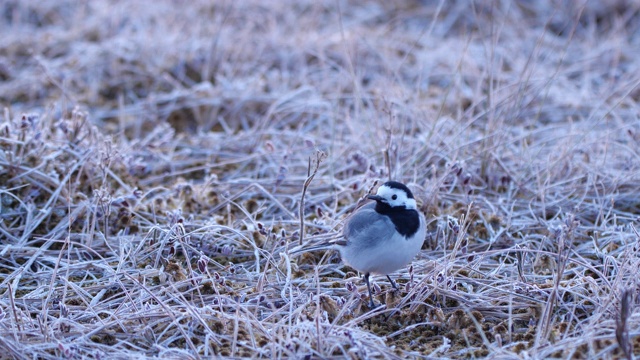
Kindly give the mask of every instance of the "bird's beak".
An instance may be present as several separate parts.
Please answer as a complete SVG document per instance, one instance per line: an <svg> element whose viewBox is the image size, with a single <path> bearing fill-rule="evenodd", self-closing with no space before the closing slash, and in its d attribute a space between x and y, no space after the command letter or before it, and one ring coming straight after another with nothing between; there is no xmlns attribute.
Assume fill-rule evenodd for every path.
<svg viewBox="0 0 640 360"><path fill-rule="evenodd" d="M377 202L384 200L383 199L381 196L377 195L370 195L366 197L371 200L375 200Z"/></svg>

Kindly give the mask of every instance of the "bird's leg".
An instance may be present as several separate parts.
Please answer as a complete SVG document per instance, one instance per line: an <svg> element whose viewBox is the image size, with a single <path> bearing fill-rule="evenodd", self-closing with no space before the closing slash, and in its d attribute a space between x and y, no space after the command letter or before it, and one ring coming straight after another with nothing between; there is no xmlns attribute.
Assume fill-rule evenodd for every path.
<svg viewBox="0 0 640 360"><path fill-rule="evenodd" d="M387 278L391 284L393 288L393 289L397 291L398 289L397 285L396 284L392 278L388 275L386 275Z"/></svg>
<svg viewBox="0 0 640 360"><path fill-rule="evenodd" d="M366 283L368 290L370 298L370 306L372 309L375 308L375 305L373 301L373 297L369 280L370 273L365 273L364 275L364 279Z"/></svg>

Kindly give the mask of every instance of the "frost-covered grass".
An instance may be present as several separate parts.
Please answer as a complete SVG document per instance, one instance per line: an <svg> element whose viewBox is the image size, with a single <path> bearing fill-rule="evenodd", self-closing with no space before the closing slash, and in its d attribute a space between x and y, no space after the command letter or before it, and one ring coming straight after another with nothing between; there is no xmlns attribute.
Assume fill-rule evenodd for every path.
<svg viewBox="0 0 640 360"><path fill-rule="evenodd" d="M50 1L8 0L0 3L0 174L0 358L260 357L265 358L313 357L388 358L424 357L631 358L640 354L639 270L640 246L640 5L628 0L581 3L577 1L246 1ZM425 245L411 266L394 274L402 289L393 293L384 277L374 277L377 301L387 306L371 310L363 281L332 252L292 253L300 238L303 185L317 164L318 171L306 190L303 204L304 242L317 243L339 235L343 220L376 183L391 178L411 186L430 225Z"/></svg>

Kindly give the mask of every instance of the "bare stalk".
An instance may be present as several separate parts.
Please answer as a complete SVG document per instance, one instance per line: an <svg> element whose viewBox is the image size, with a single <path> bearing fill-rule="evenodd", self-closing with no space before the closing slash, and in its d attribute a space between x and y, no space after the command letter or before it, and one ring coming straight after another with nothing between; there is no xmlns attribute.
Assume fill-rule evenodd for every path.
<svg viewBox="0 0 640 360"><path fill-rule="evenodd" d="M316 153L316 158L313 164L314 170L311 172L312 161L311 163L311 158L309 158L308 169L308 176L304 183L300 203L299 209L300 227L300 235L299 242L302 246L303 242L305 228L304 217L304 211L305 195L308 188L311 182L317 173L321 162L326 158L326 154L319 150Z"/></svg>
<svg viewBox="0 0 640 360"><path fill-rule="evenodd" d="M626 288L621 295L621 300L618 318L616 320L616 328L615 332L617 341L626 359L631 360L633 357L633 348L629 338L628 324L627 321L632 312L632 291Z"/></svg>

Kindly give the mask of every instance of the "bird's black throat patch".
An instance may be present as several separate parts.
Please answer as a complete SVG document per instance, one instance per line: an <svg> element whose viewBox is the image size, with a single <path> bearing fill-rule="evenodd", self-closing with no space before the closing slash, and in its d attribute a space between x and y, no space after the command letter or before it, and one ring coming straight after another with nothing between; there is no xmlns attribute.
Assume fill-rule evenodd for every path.
<svg viewBox="0 0 640 360"><path fill-rule="evenodd" d="M399 207L394 207L382 202L377 202L376 204L375 211L382 215L385 215L389 217L395 226L396 230L402 235L408 238L414 235L418 231L420 224L420 219L417 210L411 209L407 209L403 206Z"/></svg>

